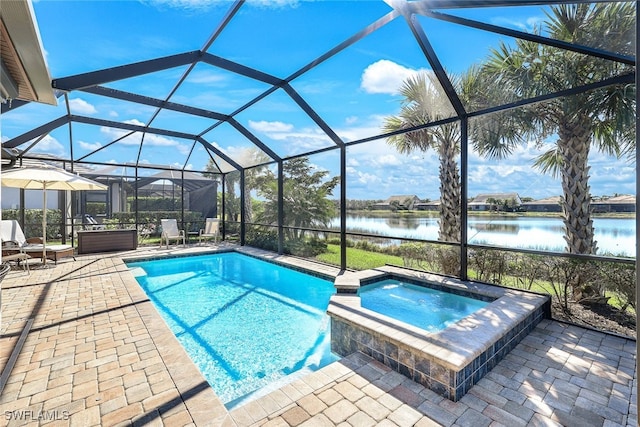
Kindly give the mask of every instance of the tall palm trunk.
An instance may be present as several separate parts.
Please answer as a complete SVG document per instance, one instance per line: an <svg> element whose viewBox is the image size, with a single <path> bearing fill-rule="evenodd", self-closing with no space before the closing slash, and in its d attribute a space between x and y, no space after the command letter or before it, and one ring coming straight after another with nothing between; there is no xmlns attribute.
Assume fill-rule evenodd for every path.
<svg viewBox="0 0 640 427"><path fill-rule="evenodd" d="M567 243L569 253L580 254L595 254L597 249L594 239L594 230L591 215L591 198L589 182L589 172L588 159L591 135L589 119L582 117L575 120L563 123L559 127L558 153L561 157L561 162L562 185L564 201L563 205L563 219L565 227L565 233L564 237Z"/></svg>
<svg viewBox="0 0 640 427"><path fill-rule="evenodd" d="M561 158L561 165L562 185L564 202L562 205L565 230L564 238L567 244L568 253L576 254L595 254L597 250L597 243L594 239L594 232L593 221L591 217L591 198L589 182L589 173L588 158L591 139L590 120L582 115L572 120L561 122L559 129L558 153ZM586 280L581 274L577 274L572 279L571 287L574 299L578 301L585 301L591 299L598 299L600 295L599 289L594 286L585 284Z"/></svg>
<svg viewBox="0 0 640 427"><path fill-rule="evenodd" d="M443 138L439 147L439 161L440 159L439 174L441 201L439 210L440 214L439 227L439 240L449 242L460 242L461 214L461 204L460 175L458 165L456 161L456 142L448 138Z"/></svg>
<svg viewBox="0 0 640 427"><path fill-rule="evenodd" d="M460 242L461 216L461 200L460 175L458 165L456 161L457 147L457 135L453 132L445 134L441 139L438 147L440 164L439 169L440 193L441 197L439 227L439 240L447 242ZM451 275L460 275L460 269L459 252L451 247L442 246L438 248L437 256L443 273Z"/></svg>

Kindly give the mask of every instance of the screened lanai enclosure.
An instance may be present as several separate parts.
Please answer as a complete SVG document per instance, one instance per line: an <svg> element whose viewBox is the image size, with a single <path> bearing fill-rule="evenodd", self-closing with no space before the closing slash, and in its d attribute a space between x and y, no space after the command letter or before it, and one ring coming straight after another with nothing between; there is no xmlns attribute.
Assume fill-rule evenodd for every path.
<svg viewBox="0 0 640 427"><path fill-rule="evenodd" d="M508 0L393 1L130 3L128 16L112 16L107 2L40 2L33 4L56 102L35 102L3 94L2 115L3 168L45 160L108 185L108 192L59 195L59 222L51 221L50 236L72 241L86 214L96 217L105 227L145 229L149 244L159 235L160 218L175 217L183 229L197 231L208 217L220 217L223 239L355 269L394 264L448 275L549 292L561 302L570 299L599 302L613 296L618 306L635 307L636 207L636 80L635 3ZM27 195L3 189L3 217L14 216L29 223ZM78 18L88 11L104 25ZM549 228L537 228L538 221L549 221ZM3 2L3 21L11 20ZM91 33L92 44L78 34Z"/></svg>

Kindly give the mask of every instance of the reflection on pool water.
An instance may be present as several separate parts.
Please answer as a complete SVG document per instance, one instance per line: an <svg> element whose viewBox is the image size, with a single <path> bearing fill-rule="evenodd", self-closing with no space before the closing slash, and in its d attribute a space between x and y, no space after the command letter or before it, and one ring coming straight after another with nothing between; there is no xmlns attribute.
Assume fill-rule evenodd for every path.
<svg viewBox="0 0 640 427"><path fill-rule="evenodd" d="M228 407L236 405L247 395L292 373L318 369L338 359L330 350L329 319L325 312L330 298L334 291L332 282L238 253L230 252L216 254L128 263L141 286L216 393Z"/></svg>

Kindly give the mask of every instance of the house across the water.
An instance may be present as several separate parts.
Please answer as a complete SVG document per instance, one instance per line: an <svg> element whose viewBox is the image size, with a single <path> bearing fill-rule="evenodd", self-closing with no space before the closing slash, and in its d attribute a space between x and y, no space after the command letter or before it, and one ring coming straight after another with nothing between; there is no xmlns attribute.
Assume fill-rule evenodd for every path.
<svg viewBox="0 0 640 427"><path fill-rule="evenodd" d="M472 211L486 211L497 210L501 211L510 210L517 210L522 205L522 201L517 193L489 193L485 194L479 194L472 199L468 204L468 209Z"/></svg>
<svg viewBox="0 0 640 427"><path fill-rule="evenodd" d="M415 208L416 204L420 202L420 199L415 195L395 195L390 197L385 201L372 205L372 210L412 210Z"/></svg>

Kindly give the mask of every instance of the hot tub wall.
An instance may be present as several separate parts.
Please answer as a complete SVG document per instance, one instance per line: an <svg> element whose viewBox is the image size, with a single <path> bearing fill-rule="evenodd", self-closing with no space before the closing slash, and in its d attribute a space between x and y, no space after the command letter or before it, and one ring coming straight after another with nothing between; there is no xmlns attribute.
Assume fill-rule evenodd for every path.
<svg viewBox="0 0 640 427"><path fill-rule="evenodd" d="M457 401L529 333L545 316L545 307L540 307L495 342L461 369L456 369L448 366L440 360L392 337L335 315L330 312L331 318L331 348L334 353L345 356L358 350L418 383L451 400Z"/></svg>

